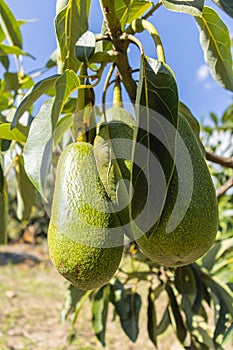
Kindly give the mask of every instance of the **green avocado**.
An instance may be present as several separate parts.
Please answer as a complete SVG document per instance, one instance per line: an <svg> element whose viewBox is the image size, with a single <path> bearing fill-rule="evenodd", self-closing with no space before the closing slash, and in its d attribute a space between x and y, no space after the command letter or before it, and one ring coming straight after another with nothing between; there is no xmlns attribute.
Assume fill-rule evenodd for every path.
<svg viewBox="0 0 233 350"><path fill-rule="evenodd" d="M94 152L97 162L98 170L102 181L109 196L114 203L116 199L116 184L121 178L130 180L130 172L132 167L132 163L131 159L132 155L132 143L135 124L135 121L130 113L122 107L111 107L106 112L106 122L102 116L98 126L98 134L95 139L94 146Z"/></svg>
<svg viewBox="0 0 233 350"><path fill-rule="evenodd" d="M217 202L215 190L208 168L201 149L189 124L183 116L179 114L179 120L178 131L180 136L177 140L176 151L176 167L171 180L161 218L158 227L149 235L144 233L132 222L133 229L137 244L144 254L154 262L169 267L176 267L186 265L195 261L207 252L214 242L218 227L218 215Z"/></svg>
<svg viewBox="0 0 233 350"><path fill-rule="evenodd" d="M129 223L129 182L131 177L132 163L132 143L135 125L135 121L131 114L125 109L119 106L115 106L106 110L106 121L102 116L98 126L98 134L95 139L94 144L94 152L97 163L97 167L102 181L106 190L114 205L120 219L122 226L123 224L126 233L130 228L130 225L124 226Z"/></svg>
<svg viewBox="0 0 233 350"><path fill-rule="evenodd" d="M115 213L110 200L107 195L98 173L92 145L84 142L78 142L69 145L65 148L60 157L58 163L52 208L52 212L48 232L48 243L51 260L60 274L78 288L86 290L90 290L98 288L108 282L116 271L120 263L123 251L123 234L119 225L118 219Z"/></svg>

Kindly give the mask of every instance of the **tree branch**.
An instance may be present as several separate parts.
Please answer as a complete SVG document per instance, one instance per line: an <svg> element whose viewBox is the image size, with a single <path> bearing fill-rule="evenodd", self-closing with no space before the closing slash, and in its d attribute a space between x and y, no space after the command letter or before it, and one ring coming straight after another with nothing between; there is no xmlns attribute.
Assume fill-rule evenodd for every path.
<svg viewBox="0 0 233 350"><path fill-rule="evenodd" d="M218 198L226 193L226 191L232 187L233 187L233 177L231 178L222 186L219 189L218 188L216 193Z"/></svg>
<svg viewBox="0 0 233 350"><path fill-rule="evenodd" d="M123 83L133 104L135 102L136 96L137 85L133 78L131 74L132 70L129 64L127 53L129 42L128 40L122 40L121 36L122 34L121 25L119 20L116 15L115 8L115 1L109 0L100 0L105 22L108 30L108 35L109 35L113 45L116 52L117 59L115 63L116 63L118 69Z"/></svg>
<svg viewBox="0 0 233 350"><path fill-rule="evenodd" d="M117 62L116 62L121 78L121 80L125 87L132 103L134 103L136 98L137 85L133 78L132 77L132 69L129 64L128 58L125 54L119 53L118 56Z"/></svg>
<svg viewBox="0 0 233 350"><path fill-rule="evenodd" d="M221 165L225 167L232 168L233 168L233 158L231 157L225 157L219 156L211 152L206 151L206 159L214 163L220 164Z"/></svg>

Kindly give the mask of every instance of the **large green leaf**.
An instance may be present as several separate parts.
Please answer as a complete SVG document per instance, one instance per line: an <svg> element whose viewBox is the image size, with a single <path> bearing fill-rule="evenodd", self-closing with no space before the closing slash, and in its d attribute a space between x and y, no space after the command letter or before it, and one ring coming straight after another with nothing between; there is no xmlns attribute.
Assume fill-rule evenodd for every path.
<svg viewBox="0 0 233 350"><path fill-rule="evenodd" d="M64 64L62 69L72 69L75 71L77 71L81 63L76 59L75 54L75 45L80 36L88 30L88 17L90 6L91 0L70 0L67 6L62 9L58 14L55 19L55 26L57 38L59 43L60 51L60 55L59 60Z"/></svg>
<svg viewBox="0 0 233 350"><path fill-rule="evenodd" d="M0 15L2 23L2 27L6 37L12 45L22 48L22 37L19 24L15 17L9 8L4 0L0 0Z"/></svg>
<svg viewBox="0 0 233 350"><path fill-rule="evenodd" d="M8 201L7 186L6 179L4 175L2 166L0 163L0 244L6 244L7 242L7 232L8 214Z"/></svg>
<svg viewBox="0 0 233 350"><path fill-rule="evenodd" d="M115 7L117 18L120 20L122 29L124 29L124 28L126 24L130 24L133 20L139 18L153 5L153 1L143 0L118 0L116 1L115 2Z"/></svg>
<svg viewBox="0 0 233 350"><path fill-rule="evenodd" d="M108 311L109 297L110 287L111 286L107 285L102 287L93 295L92 304L92 326L94 330L96 336L103 346L105 346L105 335L107 319Z"/></svg>
<svg viewBox="0 0 233 350"><path fill-rule="evenodd" d="M28 219L32 209L35 199L35 189L32 183L29 179L25 171L24 166L24 161L23 156L19 155L16 162L15 167L16 175L18 183L17 196L18 203L17 210L17 215L19 220L26 220Z"/></svg>
<svg viewBox="0 0 233 350"><path fill-rule="evenodd" d="M56 91L54 103L52 111L52 121L53 129L55 129L56 124L64 106L71 94L78 89L80 85L80 81L76 74L75 74L73 70L66 70L57 80L55 86L55 91Z"/></svg>
<svg viewBox="0 0 233 350"><path fill-rule="evenodd" d="M230 16L233 18L233 4L232 0L211 0L222 9Z"/></svg>
<svg viewBox="0 0 233 350"><path fill-rule="evenodd" d="M52 116L51 118L54 99L52 98L44 102L39 112L32 122L29 133L27 141L25 145L24 152L24 156L25 168L27 175L44 200L46 201L45 188L46 179L50 169L52 154L52 148L53 144L52 135Z"/></svg>
<svg viewBox="0 0 233 350"><path fill-rule="evenodd" d="M139 234L146 233L150 234L157 226L162 212L168 188L174 169L175 148L176 140L178 116L178 95L176 82L173 74L169 66L164 63L148 57L142 57L139 81L139 85L137 93L137 134L135 137L136 141L133 153L133 159L134 163L133 167L132 176L133 195L131 205L131 216L138 228L140 228Z"/></svg>
<svg viewBox="0 0 233 350"><path fill-rule="evenodd" d="M10 140L14 140L18 142L26 142L26 137L24 133L19 130L20 129L14 128L15 129L11 130L11 124L9 123L4 123L0 124L0 138Z"/></svg>
<svg viewBox="0 0 233 350"><path fill-rule="evenodd" d="M29 54L30 53L25 52L18 47L13 45L11 46L4 44L0 43L0 56L4 56L9 54L13 54L18 56L21 55L28 56L32 58L34 57Z"/></svg>
<svg viewBox="0 0 233 350"><path fill-rule="evenodd" d="M179 12L183 12L188 14L200 16L204 5L204 0L162 0L162 2L166 8L172 11Z"/></svg>
<svg viewBox="0 0 233 350"><path fill-rule="evenodd" d="M169 298L170 303L169 312L171 323L175 331L180 342L183 343L186 337L187 333L187 332L179 306L173 290L171 286L167 285L166 288L167 293Z"/></svg>
<svg viewBox="0 0 233 350"><path fill-rule="evenodd" d="M111 301L115 307L116 312L120 318L121 325L124 331L131 341L135 342L137 339L139 331L138 323L139 319L139 314L141 306L141 299L140 295L130 290L126 291L123 284L117 279L113 279L111 283Z"/></svg>
<svg viewBox="0 0 233 350"><path fill-rule="evenodd" d="M233 92L233 78L232 65L231 42L229 32L227 27L219 16L216 11L208 7L204 7L202 17L195 17L198 27L200 31L200 42L204 52L205 61L208 65L212 76L221 86Z"/></svg>
<svg viewBox="0 0 233 350"><path fill-rule="evenodd" d="M13 128L17 125L18 121L22 115L26 112L39 97L44 94L52 87L53 87L56 81L60 75L56 74L56 75L51 76L40 81L33 86L27 93L21 101L16 111L11 127Z"/></svg>

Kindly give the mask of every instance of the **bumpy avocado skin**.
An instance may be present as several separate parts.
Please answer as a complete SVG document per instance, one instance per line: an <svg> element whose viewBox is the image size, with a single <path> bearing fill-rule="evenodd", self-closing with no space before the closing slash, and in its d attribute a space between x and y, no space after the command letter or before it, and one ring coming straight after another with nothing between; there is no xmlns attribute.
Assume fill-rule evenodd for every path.
<svg viewBox="0 0 233 350"><path fill-rule="evenodd" d="M167 232L167 226L176 201L179 181L177 171L174 172L167 194L165 206L157 229L149 236L145 234L140 237L136 242L144 254L154 262L169 267L174 267L187 265L195 261L207 252L214 242L218 227L218 216L217 201L214 187L207 165L200 148L196 141L194 134L186 120L180 114L179 119L179 126L178 130L188 150L191 159L193 170L193 186L191 200L188 209L179 225L171 232ZM182 171L185 177L188 176L187 165L184 158ZM179 144L177 144L177 157L182 156ZM182 197L178 205L182 212ZM185 190L183 196L188 195Z"/></svg>
<svg viewBox="0 0 233 350"><path fill-rule="evenodd" d="M123 234L120 229L117 216L115 215L112 207L99 176L93 152L93 146L84 142L77 142L66 147L59 158L50 223L48 233L48 243L51 260L59 273L78 288L86 290L90 290L98 288L107 283L117 270L122 256L123 248Z"/></svg>

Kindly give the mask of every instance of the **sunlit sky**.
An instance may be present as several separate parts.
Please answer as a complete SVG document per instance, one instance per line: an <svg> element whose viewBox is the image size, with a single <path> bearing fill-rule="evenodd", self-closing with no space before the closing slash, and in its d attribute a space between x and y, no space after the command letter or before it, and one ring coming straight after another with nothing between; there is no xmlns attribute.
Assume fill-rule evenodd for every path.
<svg viewBox="0 0 233 350"><path fill-rule="evenodd" d="M207 118L210 112L215 112L219 117L232 101L233 94L225 90L218 85L211 77L205 64L202 50L199 41L199 31L193 17L189 15L171 12L161 6L159 9L150 19L157 29L161 37L165 50L166 60L174 72L177 80L180 100L187 104L193 113L199 120L203 117ZM42 0L38 1L24 0L6 0L6 2L13 12L17 19L35 20L22 26L23 42L23 49L36 57L36 59L24 58L24 66L26 73L41 67L45 65L49 57L56 47L56 42L54 28L54 23L56 0ZM91 17L89 29L96 33L101 32L102 16L98 0L92 0L91 11ZM148 34L140 34L138 37L144 44L146 54L152 57L156 57L155 51L152 40ZM214 4L211 0L206 0L205 5L214 8L228 26L230 33L233 33L233 20L217 7ZM138 65L137 51L132 48L131 53L133 52L131 63ZM14 71L16 67L11 66L11 70ZM55 73L51 71L49 74Z"/></svg>

